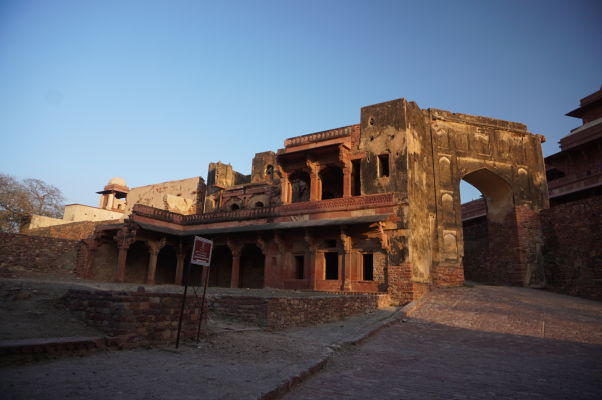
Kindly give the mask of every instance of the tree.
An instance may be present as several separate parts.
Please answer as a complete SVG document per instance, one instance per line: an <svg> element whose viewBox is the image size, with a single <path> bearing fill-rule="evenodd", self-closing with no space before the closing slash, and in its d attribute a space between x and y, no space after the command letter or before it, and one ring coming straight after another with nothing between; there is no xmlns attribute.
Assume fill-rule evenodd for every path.
<svg viewBox="0 0 602 400"><path fill-rule="evenodd" d="M64 198L60 190L54 186L37 179L26 179L20 182L12 176L5 174L0 174L0 231L5 232L18 232L21 226L28 222L32 214L58 218L61 218L62 213Z"/></svg>

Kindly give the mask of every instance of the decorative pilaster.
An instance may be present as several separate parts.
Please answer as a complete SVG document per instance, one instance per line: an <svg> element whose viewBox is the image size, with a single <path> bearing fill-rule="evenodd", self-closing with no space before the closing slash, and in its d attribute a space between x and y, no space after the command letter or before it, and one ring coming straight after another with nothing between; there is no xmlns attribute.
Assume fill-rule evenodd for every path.
<svg viewBox="0 0 602 400"><path fill-rule="evenodd" d="M241 251L243 246L242 243L237 242L227 238L227 244L231 251L232 255L231 283L230 288L238 288L240 283L240 259Z"/></svg>
<svg viewBox="0 0 602 400"><path fill-rule="evenodd" d="M342 254L341 279L341 290L351 290L351 253L352 245L351 236L345 231L345 227L341 227L340 234L340 238Z"/></svg>
<svg viewBox="0 0 602 400"><path fill-rule="evenodd" d="M147 241L147 245L149 253L149 262L147 271L147 275L146 284L155 284L156 268L158 255L160 251L166 244L166 240L167 239L163 238L159 241Z"/></svg>
<svg viewBox="0 0 602 400"><path fill-rule="evenodd" d="M316 256L318 246L317 241L310 233L309 229L305 230L304 238L307 248L304 269L304 276L307 276L309 280L309 288L313 290L317 288Z"/></svg>

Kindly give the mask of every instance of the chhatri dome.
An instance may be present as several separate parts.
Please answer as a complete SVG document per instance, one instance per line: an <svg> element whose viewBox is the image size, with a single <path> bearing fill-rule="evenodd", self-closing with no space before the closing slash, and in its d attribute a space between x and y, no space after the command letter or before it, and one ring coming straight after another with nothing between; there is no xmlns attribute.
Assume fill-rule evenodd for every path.
<svg viewBox="0 0 602 400"><path fill-rule="evenodd" d="M112 185L117 185L125 187L127 187L126 181L123 178L119 177L112 177L114 178L110 179L107 185L107 186Z"/></svg>

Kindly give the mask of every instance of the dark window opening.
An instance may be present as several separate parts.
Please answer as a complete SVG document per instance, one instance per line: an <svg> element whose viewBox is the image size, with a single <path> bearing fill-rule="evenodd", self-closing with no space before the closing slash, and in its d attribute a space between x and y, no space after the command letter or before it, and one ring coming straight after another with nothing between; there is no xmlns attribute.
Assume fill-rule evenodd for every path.
<svg viewBox="0 0 602 400"><path fill-rule="evenodd" d="M265 175L266 173L266 177L271 178L273 177L274 171L274 167L271 165L267 165Z"/></svg>
<svg viewBox="0 0 602 400"><path fill-rule="evenodd" d="M255 204L255 208L259 208L264 207L264 204L261 202L256 202Z"/></svg>
<svg viewBox="0 0 602 400"><path fill-rule="evenodd" d="M552 167L552 168L547 170L546 172L546 176L548 181L553 181L553 180L561 178L565 176L565 173L562 171L556 168Z"/></svg>
<svg viewBox="0 0 602 400"><path fill-rule="evenodd" d="M322 184L322 188L321 199L323 200L337 198L341 198L343 195L343 174L341 169L337 167L329 166L320 172L319 176Z"/></svg>
<svg viewBox="0 0 602 400"><path fill-rule="evenodd" d="M327 252L324 254L325 262L325 280L338 280L338 252Z"/></svg>
<svg viewBox="0 0 602 400"><path fill-rule="evenodd" d="M383 154L378 156L378 170L379 174L377 175L380 177L388 177L389 175L389 155L387 154Z"/></svg>
<svg viewBox="0 0 602 400"><path fill-rule="evenodd" d="M373 258L373 253L368 253L370 254L364 254L362 255L363 259L363 280L367 281L371 281L374 280Z"/></svg>
<svg viewBox="0 0 602 400"><path fill-rule="evenodd" d="M360 196L361 194L361 185L360 168L361 164L360 160L355 160L353 161L352 162L352 196Z"/></svg>
<svg viewBox="0 0 602 400"><path fill-rule="evenodd" d="M336 248L337 245L336 240L325 240L324 243L326 248Z"/></svg>
<svg viewBox="0 0 602 400"><path fill-rule="evenodd" d="M235 210L239 210L240 208L241 207L237 204L233 204L230 206L230 210L234 211Z"/></svg>
<svg viewBox="0 0 602 400"><path fill-rule="evenodd" d="M291 203L304 202L309 201L310 193L310 178L307 172L300 171L295 173L291 175L290 180L292 190Z"/></svg>
<svg viewBox="0 0 602 400"><path fill-rule="evenodd" d="M295 258L295 279L304 279L304 256L302 255L296 255Z"/></svg>

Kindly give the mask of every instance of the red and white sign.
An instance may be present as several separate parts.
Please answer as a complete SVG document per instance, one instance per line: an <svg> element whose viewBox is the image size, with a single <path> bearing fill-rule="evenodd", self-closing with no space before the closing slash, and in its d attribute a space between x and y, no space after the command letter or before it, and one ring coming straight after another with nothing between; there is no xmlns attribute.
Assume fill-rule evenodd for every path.
<svg viewBox="0 0 602 400"><path fill-rule="evenodd" d="M213 245L213 241L200 237L196 236L195 237L192 255L190 263L203 266L209 266L210 264L211 257Z"/></svg>

